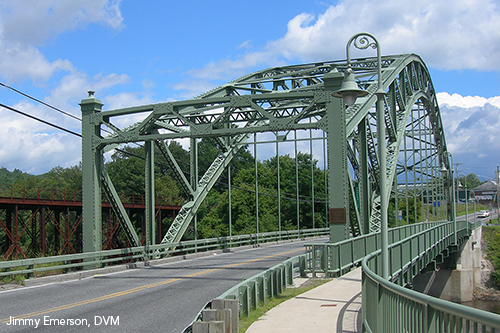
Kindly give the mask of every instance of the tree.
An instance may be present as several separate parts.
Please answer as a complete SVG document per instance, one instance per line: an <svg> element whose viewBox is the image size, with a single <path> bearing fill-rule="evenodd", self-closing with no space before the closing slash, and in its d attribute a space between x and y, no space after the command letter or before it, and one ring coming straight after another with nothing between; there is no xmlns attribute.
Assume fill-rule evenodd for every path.
<svg viewBox="0 0 500 333"><path fill-rule="evenodd" d="M481 182L477 176L473 173L469 173L468 175L464 176L459 176L458 178L458 182L463 186L467 185L468 190L469 189L472 189L482 184L481 183Z"/></svg>

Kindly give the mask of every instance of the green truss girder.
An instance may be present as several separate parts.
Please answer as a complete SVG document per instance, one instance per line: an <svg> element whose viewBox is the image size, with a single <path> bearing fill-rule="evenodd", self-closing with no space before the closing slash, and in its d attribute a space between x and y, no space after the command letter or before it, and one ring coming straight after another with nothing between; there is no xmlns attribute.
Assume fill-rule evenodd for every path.
<svg viewBox="0 0 500 333"><path fill-rule="evenodd" d="M172 225L163 238L163 242L179 241L204 198L240 146L254 133L317 129L328 131L327 105L333 98L330 91L325 88L325 74L335 71L344 72L347 68L346 60L270 68L249 74L221 86L190 100L154 104L92 113L93 132L84 135L91 135L95 151L103 152L126 143L154 141L167 160L188 199ZM360 166L362 160L359 139L360 124L366 128L366 159L370 188L369 192L363 194L370 203L370 230L363 230L358 221L350 221L353 233L376 231L380 228L379 179L381 174L385 175L388 184L392 184L398 173L398 156L406 135L406 127L416 104L423 109L433 141L432 155L437 156L436 163L443 164L450 169L448 160L441 157L446 149L444 134L434 89L427 69L421 58L413 54L382 57L382 87L385 92L384 102L386 134L387 168L382 174L379 169L376 134L377 130L374 106L377 99L377 58L352 59L352 68L359 86L368 92L367 97L359 98L354 105L345 109L345 123L347 142L341 143L346 147L351 177L349 187L361 177ZM187 138L197 138L214 137L222 143L229 139L210 169L197 184L190 184L168 150L164 140ZM122 129L114 121L115 117L145 114L144 120ZM94 128L106 127L112 134L105 136ZM122 223L127 224L125 217Z"/></svg>

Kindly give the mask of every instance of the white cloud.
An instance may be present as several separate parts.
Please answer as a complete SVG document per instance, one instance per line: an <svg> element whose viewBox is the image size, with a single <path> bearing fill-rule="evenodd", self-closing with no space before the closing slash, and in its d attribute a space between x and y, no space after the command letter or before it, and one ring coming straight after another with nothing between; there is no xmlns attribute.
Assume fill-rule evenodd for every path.
<svg viewBox="0 0 500 333"><path fill-rule="evenodd" d="M62 59L50 61L43 55L37 47L43 45L47 39L53 38L62 33L74 30L91 23L98 23L106 25L118 30L123 26L121 13L119 9L120 0L76 0L68 1L50 0L30 1L29 6L26 1L10 0L3 0L0 5L0 59L0 77L11 82L20 81L28 78L38 83L47 81L58 71L75 71L70 61Z"/></svg>
<svg viewBox="0 0 500 333"><path fill-rule="evenodd" d="M239 76L247 73L249 67L253 67L264 63L270 66L280 64L284 64L284 60L278 60L276 56L272 53L266 52L256 52L252 53L246 53L235 60L227 59L223 59L216 62L212 62L208 64L202 69L193 69L188 72L191 76L200 79L224 79L231 77Z"/></svg>
<svg viewBox="0 0 500 333"><path fill-rule="evenodd" d="M13 0L3 0L0 6L1 20L2 39L8 41L13 41L30 45L42 45L47 39L52 38L62 33L86 26L91 23L98 23L107 25L114 29L121 29L123 26L123 19L119 7L121 0L73 0L69 1L51 0L46 0L30 1L29 4L25 1Z"/></svg>
<svg viewBox="0 0 500 333"><path fill-rule="evenodd" d="M216 86L215 84L206 80L194 79L191 79L178 83L174 85L174 89L179 90L184 92L178 97L183 98L191 98L195 96L199 95L212 89Z"/></svg>
<svg viewBox="0 0 500 333"><path fill-rule="evenodd" d="M250 49L253 48L252 40L250 39L243 42L243 43L238 46L238 48Z"/></svg>
<svg viewBox="0 0 500 333"><path fill-rule="evenodd" d="M49 40L63 33L82 28L93 23L105 25L117 31L123 28L123 20L119 7L121 0L75 0L69 1L49 0L31 1L28 6L25 1L5 0L0 3L0 77L8 82L18 82L28 79L41 86L55 86L43 101L80 118L80 111L78 104L88 90L95 90L101 93L114 86L131 82L127 74L99 74L91 78L84 72L74 67L70 60L60 59L50 61L41 51L41 47ZM0 134L0 157L1 165L11 169L16 168L35 174L45 172L57 165L65 167L76 165L81 157L80 138L32 119L1 108L0 115L4 129ZM12 107L21 111L75 132L80 133L81 125L76 119L68 117L52 109L23 100ZM61 79L50 81L57 72L62 72Z"/></svg>
<svg viewBox="0 0 500 333"><path fill-rule="evenodd" d="M498 137L498 128L500 128L500 107L489 103L487 99L469 96L463 97L454 93L450 98L448 103L440 101L440 108L442 121L445 128L445 132L448 149L454 154L467 154L476 158L489 158L494 164L500 150L500 141ZM438 99L442 99L443 94L439 94Z"/></svg>
<svg viewBox="0 0 500 333"><path fill-rule="evenodd" d="M382 3L365 0L346 0L335 6L330 6L325 13L316 18L309 14L298 15L289 22L286 36L267 45L274 50L279 50L288 58L294 57L301 60L312 61L345 58L345 44L351 36L359 32L371 32L380 41L382 54L418 53L430 67L442 69L500 69L500 65L497 60L500 56L500 10L498 1L484 0L459 0L451 2L442 0L411 1L407 0L389 0ZM368 51L363 51L364 56L369 56Z"/></svg>
<svg viewBox="0 0 500 333"><path fill-rule="evenodd" d="M446 104L450 107L470 108L475 107L483 107L487 103L500 108L500 96L497 97L487 98L479 96L462 96L455 93L451 95L445 92L437 93L436 96L440 105Z"/></svg>
<svg viewBox="0 0 500 333"><path fill-rule="evenodd" d="M36 82L46 82L56 71L73 71L74 69L71 63L67 60L58 59L50 63L46 58L39 50L31 45L27 45L14 42L10 43L0 40L0 57L2 60L0 63L0 76L9 82L20 81L26 79L30 79Z"/></svg>
<svg viewBox="0 0 500 333"><path fill-rule="evenodd" d="M498 1L488 0L457 0L452 2L444 0L424 0L420 1L402 0L371 1L367 0L344 0L335 5L331 5L325 12L317 16L306 13L299 14L288 22L286 34L281 38L269 42L262 48L252 53L246 53L234 59L225 59L207 64L204 68L192 70L188 73L194 77L208 79L232 79L249 71L255 67L273 66L285 58L287 62L309 62L345 59L346 55L345 46L350 37L359 32L368 32L376 36L381 46L382 54L418 53L429 67L447 70L459 69L500 70L500 10ZM375 56L375 50L358 51L351 46L352 56Z"/></svg>
<svg viewBox="0 0 500 333"><path fill-rule="evenodd" d="M0 117L4 131L0 131L0 157L1 165L9 169L17 168L26 172L37 174L47 171L57 165L65 167L76 165L80 159L80 149L81 145L79 137L61 131L37 121L4 109L0 107ZM14 105L14 108L47 121L56 123L60 120L60 116L56 113L47 113L46 108L37 106L25 101Z"/></svg>

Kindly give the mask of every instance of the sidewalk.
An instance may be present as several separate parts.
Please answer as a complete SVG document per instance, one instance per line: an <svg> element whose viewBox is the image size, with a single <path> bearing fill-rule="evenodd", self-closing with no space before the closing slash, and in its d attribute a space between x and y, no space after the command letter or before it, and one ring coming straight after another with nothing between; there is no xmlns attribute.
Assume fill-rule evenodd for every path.
<svg viewBox="0 0 500 333"><path fill-rule="evenodd" d="M358 268L341 277L306 292L294 298L284 302L269 311L249 327L246 333L276 333L280 332L293 333L315 332L332 333L341 332L350 333L362 331L361 322L361 268Z"/></svg>

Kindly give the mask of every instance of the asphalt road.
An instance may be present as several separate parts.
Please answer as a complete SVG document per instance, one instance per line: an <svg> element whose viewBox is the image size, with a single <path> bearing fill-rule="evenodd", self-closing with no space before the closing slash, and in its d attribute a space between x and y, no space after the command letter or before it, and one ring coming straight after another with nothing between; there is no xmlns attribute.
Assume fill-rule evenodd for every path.
<svg viewBox="0 0 500 333"><path fill-rule="evenodd" d="M486 218L480 218L476 216L475 220L478 221L482 221L482 225L486 225L486 223L489 223L490 219L494 219L498 218L498 213L493 212L495 211L490 211L490 216ZM469 213L467 217L468 217L469 222L473 222L474 220L475 215L477 215L477 212L476 214L472 213ZM457 217L457 221L462 221L466 220L466 215L462 215Z"/></svg>
<svg viewBox="0 0 500 333"><path fill-rule="evenodd" d="M25 287L0 292L0 332L171 332L178 333L188 326L205 304L240 282L285 260L304 252L303 241L288 243L232 252L144 268L128 270L118 273L96 276L76 281L31 287Z"/></svg>

